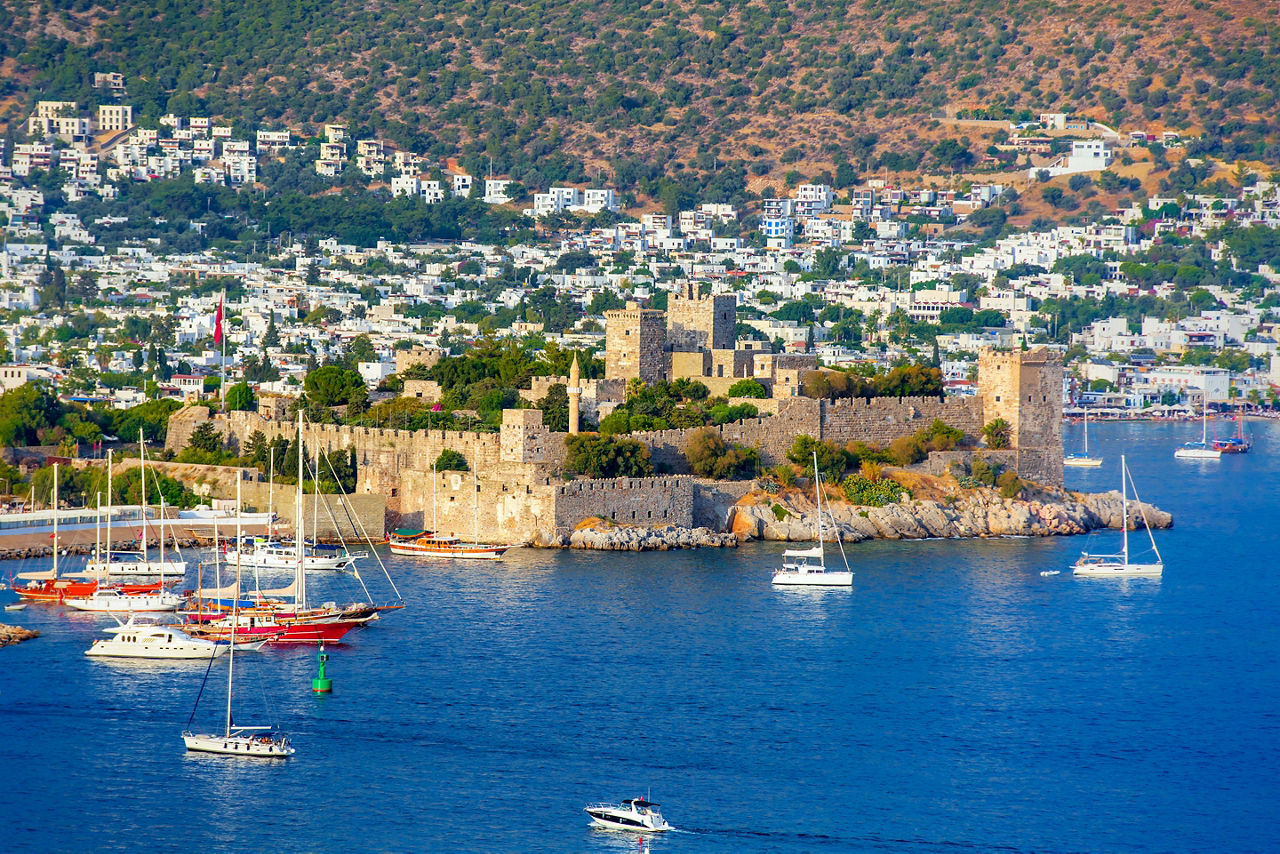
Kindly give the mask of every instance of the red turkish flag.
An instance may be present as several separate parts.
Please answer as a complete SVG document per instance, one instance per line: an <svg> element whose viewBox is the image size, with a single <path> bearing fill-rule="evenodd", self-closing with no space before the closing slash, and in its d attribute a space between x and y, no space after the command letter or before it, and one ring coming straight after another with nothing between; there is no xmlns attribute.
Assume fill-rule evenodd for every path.
<svg viewBox="0 0 1280 854"><path fill-rule="evenodd" d="M214 342L219 345L222 341L223 335L223 317L224 315L223 302L225 298L225 292L220 298L216 314L215 321Z"/></svg>

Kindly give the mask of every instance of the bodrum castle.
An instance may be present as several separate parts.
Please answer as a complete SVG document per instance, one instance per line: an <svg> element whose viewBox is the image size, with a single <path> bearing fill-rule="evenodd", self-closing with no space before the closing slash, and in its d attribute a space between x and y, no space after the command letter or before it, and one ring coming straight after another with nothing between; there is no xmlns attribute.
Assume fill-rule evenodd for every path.
<svg viewBox="0 0 1280 854"><path fill-rule="evenodd" d="M582 380L576 360L570 376L535 377L523 396L530 401L542 399L553 385L565 385L569 403L569 433L548 430L539 409L506 409L499 432L413 431L319 424L303 427L308 453L355 450L358 494L385 497L388 514L403 526L435 527L442 532L470 536L477 522L482 541L551 542L561 539L584 518L601 517L641 527L706 525L723 531L725 509L754 487L751 481L713 481L692 476L683 452L698 430L716 430L724 441L756 449L762 468L783 463L797 436L806 435L844 446L854 441L884 447L898 437L914 434L938 419L966 434L960 450L933 453L919 465L937 474L974 449L1031 481L1052 486L1062 485L1062 365L1059 355L1045 349L982 352L979 361L978 394L973 397L885 397L820 400L804 396L802 377L818 368L816 355L772 352L768 344L735 341L736 298L733 294L701 296L691 287L670 296L666 312L632 305L606 313L605 378ZM682 378L697 379L715 395L725 395L734 383L751 378L768 390L768 399L752 400L761 415L712 427L630 433L648 448L657 477L591 479L565 474L566 438L584 423L597 421L625 401L629 385ZM168 448L181 449L201 423L211 422L232 445L242 446L255 430L271 439L297 432L278 399L264 398L258 411L211 416L207 407L193 406L177 411L169 421ZM998 417L1008 423L1008 442L999 450L982 447L982 427ZM446 448L463 454L473 472L433 471L433 464ZM407 380L405 394L425 394Z"/></svg>

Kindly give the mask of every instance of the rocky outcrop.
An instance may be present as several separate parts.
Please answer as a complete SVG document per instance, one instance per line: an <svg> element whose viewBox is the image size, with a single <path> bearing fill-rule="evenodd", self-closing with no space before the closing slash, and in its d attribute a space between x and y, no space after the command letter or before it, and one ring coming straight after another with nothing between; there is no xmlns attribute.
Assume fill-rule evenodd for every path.
<svg viewBox="0 0 1280 854"><path fill-rule="evenodd" d="M35 638L39 636L39 632L34 630L30 630L20 627L0 624L0 647L21 642L27 640Z"/></svg>
<svg viewBox="0 0 1280 854"><path fill-rule="evenodd" d="M709 547L736 547L740 540L732 533L718 533L706 527L688 528L673 526L650 528L616 525L601 519L592 519L584 522L573 532L534 542L534 546L603 550L636 551L666 550Z"/></svg>
<svg viewBox="0 0 1280 854"><path fill-rule="evenodd" d="M971 489L944 496L941 500L912 500L880 507L864 507L833 500L829 506L842 540L850 543L870 539L968 538L1012 536L1050 536L1078 534L1101 528L1120 528L1122 516L1122 499L1118 492L1091 494L1046 490L1029 499L1009 499L990 489ZM756 492L742 499L735 508L731 530L742 539L797 541L814 540L816 523L813 499L795 490L778 497ZM1145 519L1154 529L1172 526L1172 516L1149 505L1129 505L1129 528L1143 527ZM830 529L830 521L824 517L824 528ZM823 538L834 541L833 531Z"/></svg>

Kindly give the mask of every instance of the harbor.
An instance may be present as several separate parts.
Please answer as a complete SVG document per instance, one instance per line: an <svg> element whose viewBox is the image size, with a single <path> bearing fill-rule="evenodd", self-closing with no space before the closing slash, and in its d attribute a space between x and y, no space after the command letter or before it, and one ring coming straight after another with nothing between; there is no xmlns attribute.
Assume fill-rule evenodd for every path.
<svg viewBox="0 0 1280 854"><path fill-rule="evenodd" d="M778 591L769 583L786 544L755 541L734 549L606 554L571 550L512 549L501 561L451 562L381 555L407 606L325 648L333 693L315 695L316 648L271 648L236 658L238 719L265 715L284 726L297 753L286 761L187 755L179 733L206 670L202 663L108 663L82 654L109 623L95 616L32 603L16 621L42 636L5 649L0 725L23 736L0 743L0 764L21 770L21 787L0 790L0 811L68 796L71 779L83 809L118 815L148 796L147 823L15 827L6 845L17 852L143 847L160 852L225 846L232 826L237 847L268 845L285 834L298 849L580 852L639 850L634 836L590 828L584 804L651 794L675 830L645 842L653 851L977 850L1154 850L1175 826L1180 850L1262 850L1271 837L1277 751L1268 721L1279 696L1272 680L1257 678L1257 650L1280 646L1274 615L1278 600L1267 557L1280 543L1271 525L1280 427L1257 427L1253 452L1209 465L1173 460L1172 451L1198 424L1091 424L1091 444L1104 466L1067 472L1068 487L1093 492L1117 488L1122 450L1144 499L1177 516L1177 527L1154 532L1167 565L1161 578L1074 578L1069 569L1080 552L1120 547L1118 530L1073 537L862 542L848 547L852 588ZM526 824L473 808L515 795L537 798ZM258 822L264 803L316 801L324 821L301 808ZM336 595L351 580L319 572L310 579L315 596ZM625 679L601 673L607 662L627 664ZM209 684L226 679L225 665L215 662ZM130 787L106 785L128 767ZM164 828L186 827L180 843Z"/></svg>

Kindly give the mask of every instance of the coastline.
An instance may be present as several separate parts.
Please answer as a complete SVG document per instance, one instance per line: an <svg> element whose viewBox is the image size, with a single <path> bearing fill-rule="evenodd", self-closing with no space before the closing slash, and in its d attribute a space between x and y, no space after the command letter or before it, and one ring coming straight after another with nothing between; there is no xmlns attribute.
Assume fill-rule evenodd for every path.
<svg viewBox="0 0 1280 854"><path fill-rule="evenodd" d="M835 542L832 518L843 542L854 543L876 539L983 539L987 538L1069 536L1101 529L1121 529L1123 501L1119 492L1080 493L1048 488L1029 488L1027 497L1007 498L992 488L948 489L944 494L876 507L851 504L830 496L830 517L824 517L825 541ZM803 542L816 540L816 509L811 495L792 487L775 494L756 489L721 510L719 531L708 527L686 528L671 526L652 528L624 525L594 516L582 521L572 533L534 540L533 547L636 551L733 547L751 540ZM1144 526L1144 516L1154 530L1173 526L1173 516L1149 504L1130 502L1127 524L1132 531Z"/></svg>

